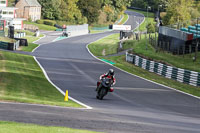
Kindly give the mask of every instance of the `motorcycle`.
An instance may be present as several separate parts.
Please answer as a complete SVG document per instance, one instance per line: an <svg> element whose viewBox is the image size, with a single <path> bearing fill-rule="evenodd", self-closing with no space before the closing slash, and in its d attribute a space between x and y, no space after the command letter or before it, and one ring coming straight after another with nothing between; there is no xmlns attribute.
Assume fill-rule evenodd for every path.
<svg viewBox="0 0 200 133"><path fill-rule="evenodd" d="M100 100L102 100L104 96L106 96L108 92L113 92L113 88L111 88L112 84L112 80L108 78L102 78L100 82L97 83L98 91L97 89L97 94L96 98Z"/></svg>

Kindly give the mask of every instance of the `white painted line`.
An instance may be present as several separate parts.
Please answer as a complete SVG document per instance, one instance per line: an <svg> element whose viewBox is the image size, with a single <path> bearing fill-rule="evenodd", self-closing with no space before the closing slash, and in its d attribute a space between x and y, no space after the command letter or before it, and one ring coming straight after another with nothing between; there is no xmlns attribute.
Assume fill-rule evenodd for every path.
<svg viewBox="0 0 200 133"><path fill-rule="evenodd" d="M43 33L44 36L37 40L32 43L38 44L38 45L34 50L33 48L32 53L38 48L40 48L38 47L42 44L39 44L36 42L46 37L45 33L44 35Z"/></svg>
<svg viewBox="0 0 200 133"><path fill-rule="evenodd" d="M142 79L155 84L162 86L167 88L181 93L195 98L200 99L200 97L195 96L191 94L181 91L171 87L158 83L144 78L133 74L126 71L113 65L101 60L92 54L89 49L88 46L93 43L104 38L106 37L104 37L102 38L101 38L95 41L88 44L87 45L86 47L89 53L96 59L107 64L116 68L126 73L131 75Z"/></svg>
<svg viewBox="0 0 200 133"><path fill-rule="evenodd" d="M51 105L37 104L28 103L24 103L10 102L0 101L0 103L5 104L19 105L27 105L31 106L44 107L56 108L69 109L75 109L79 110L88 109L86 108L80 108L70 107L66 107Z"/></svg>
<svg viewBox="0 0 200 133"><path fill-rule="evenodd" d="M42 70L46 78L62 95L63 93L63 96L65 96L65 92L64 92L51 81L46 72L39 62L36 58L37 57L33 56L35 60L38 64ZM88 109L93 109L93 108L75 99L69 96L69 99L87 108Z"/></svg>

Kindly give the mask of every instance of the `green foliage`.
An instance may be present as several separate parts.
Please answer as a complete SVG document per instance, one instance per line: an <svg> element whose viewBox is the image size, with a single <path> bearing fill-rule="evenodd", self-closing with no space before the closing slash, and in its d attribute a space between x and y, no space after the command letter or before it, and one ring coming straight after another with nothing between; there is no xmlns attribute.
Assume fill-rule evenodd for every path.
<svg viewBox="0 0 200 133"><path fill-rule="evenodd" d="M42 6L42 17L45 19L53 20L64 21L69 24L80 24L87 23L91 24L94 23L98 23L98 19L101 18L100 13L103 15L107 14L106 15L105 17L107 22L115 22L117 19L119 15L123 14L123 13L126 9L126 7L130 5L131 1L132 0L38 0L38 1Z"/></svg>
<svg viewBox="0 0 200 133"><path fill-rule="evenodd" d="M149 23L147 26L147 32L150 33L155 33L156 27L155 29L155 24L153 23Z"/></svg>
<svg viewBox="0 0 200 133"><path fill-rule="evenodd" d="M55 21L49 20L45 20L42 22L46 25L53 26L57 23Z"/></svg>
<svg viewBox="0 0 200 133"><path fill-rule="evenodd" d="M94 23L98 21L98 18L100 14L101 4L99 0L79 0L78 5L78 6L81 11L83 15L84 16L88 19L88 23L90 24Z"/></svg>
<svg viewBox="0 0 200 133"><path fill-rule="evenodd" d="M146 6L150 6L152 11L156 11L155 10L157 11L158 9L158 7L160 11L161 8L162 10L164 6L165 6L165 1L167 0L147 0L149 1L145 0L133 0L131 4L131 6L140 8L145 9L148 7ZM162 5L163 7L159 7L160 6L158 5Z"/></svg>
<svg viewBox="0 0 200 133"><path fill-rule="evenodd" d="M166 25L173 24L178 22L182 22L188 20L192 19L191 18L190 9L192 5L192 1L190 0L168 0L167 5L166 3L167 8L167 10L166 8L167 13L163 20L164 24ZM177 6L178 5L180 6Z"/></svg>
<svg viewBox="0 0 200 133"><path fill-rule="evenodd" d="M56 20L65 21L69 22L73 24L82 24L87 22L87 19L84 17L82 15L80 11L77 6L77 4L78 0L38 0L42 6L42 15L44 19Z"/></svg>
<svg viewBox="0 0 200 133"><path fill-rule="evenodd" d="M36 23L39 24L44 24L44 21L42 20L37 20Z"/></svg>

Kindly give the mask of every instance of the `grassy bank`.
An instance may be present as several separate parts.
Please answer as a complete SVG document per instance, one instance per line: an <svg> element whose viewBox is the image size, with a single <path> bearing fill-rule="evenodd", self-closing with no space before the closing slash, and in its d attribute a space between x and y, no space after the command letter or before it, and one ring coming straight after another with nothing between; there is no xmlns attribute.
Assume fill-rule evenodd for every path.
<svg viewBox="0 0 200 133"><path fill-rule="evenodd" d="M93 43L93 44L88 46L91 52L96 56L101 56L111 54L113 54L117 52L119 38L119 34L115 34L111 35L103 39Z"/></svg>
<svg viewBox="0 0 200 133"><path fill-rule="evenodd" d="M81 107L81 106L71 101L67 102L64 102L64 96L60 93L48 82L39 66L38 65L35 61L32 56L0 51L0 100L3 101L7 101L24 102L29 103L44 104L53 105L64 106L77 107Z"/></svg>
<svg viewBox="0 0 200 133"><path fill-rule="evenodd" d="M164 51L156 52L156 51L152 46L148 44L148 50L146 50L146 40L144 36L143 37L141 41L138 41L140 42L134 40L128 41L125 42L123 47L127 49L129 48L133 48L133 52L140 55L145 56L149 58L154 59L156 61L161 61L166 63L172 66L178 67L179 68L186 69L194 71L200 72L200 52L198 52L198 57L196 62L193 61L192 57L194 57L194 53L192 54L187 54L183 56L184 55L174 55L170 53Z"/></svg>
<svg viewBox="0 0 200 133"><path fill-rule="evenodd" d="M34 22L32 22L24 21L24 24L29 24L37 26L39 29L40 30L51 31L55 31L57 28L56 27L43 24L38 24Z"/></svg>
<svg viewBox="0 0 200 133"><path fill-rule="evenodd" d="M68 128L62 127L57 127L41 126L33 124L26 124L11 122L0 122L0 133L59 133L57 132L62 133L98 133L96 132L85 130L80 130Z"/></svg>
<svg viewBox="0 0 200 133"><path fill-rule="evenodd" d="M135 66L132 64L126 62L125 59L125 55L121 56L107 57L100 57L111 61L117 63L114 65L126 71L131 73L142 77L173 88L192 94L196 96L200 96L200 88L178 82L177 81L165 78L156 74ZM199 66L200 64L198 63L200 60L192 65L189 64L191 64L191 60L186 59L186 57L184 58L181 56L176 56L168 53L162 52L156 53L153 47L152 47L148 44L147 50L145 50L146 48L146 41L143 36L143 39L140 41L129 41L125 43L124 48L133 48L135 53L152 58L157 59L155 60L170 61L167 63L171 63L175 66L179 66L182 62L182 66L193 68L195 67L193 65L196 64ZM101 52L102 54L102 49L106 49L106 51L109 51L109 46L116 45L116 44L118 37L116 36L109 36L104 38L89 45L89 49L95 56L99 56ZM107 46L103 47L101 46L102 42L107 42ZM108 43L108 39L109 37L110 42ZM195 68L199 69L200 67L196 67ZM111 40L116 40L112 42Z"/></svg>

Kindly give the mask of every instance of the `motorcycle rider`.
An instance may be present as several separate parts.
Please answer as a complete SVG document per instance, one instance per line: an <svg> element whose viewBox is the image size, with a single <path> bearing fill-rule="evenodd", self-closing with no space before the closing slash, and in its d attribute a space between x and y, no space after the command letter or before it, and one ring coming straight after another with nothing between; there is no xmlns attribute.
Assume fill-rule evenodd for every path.
<svg viewBox="0 0 200 133"><path fill-rule="evenodd" d="M100 90L98 89L101 88L101 79L106 77L107 78L111 79L111 86L115 85L116 81L114 71L113 69L109 69L109 71L108 72L101 75L100 77L100 81L97 82L97 86L96 91ZM114 91L113 90L113 88L110 88L110 92Z"/></svg>

